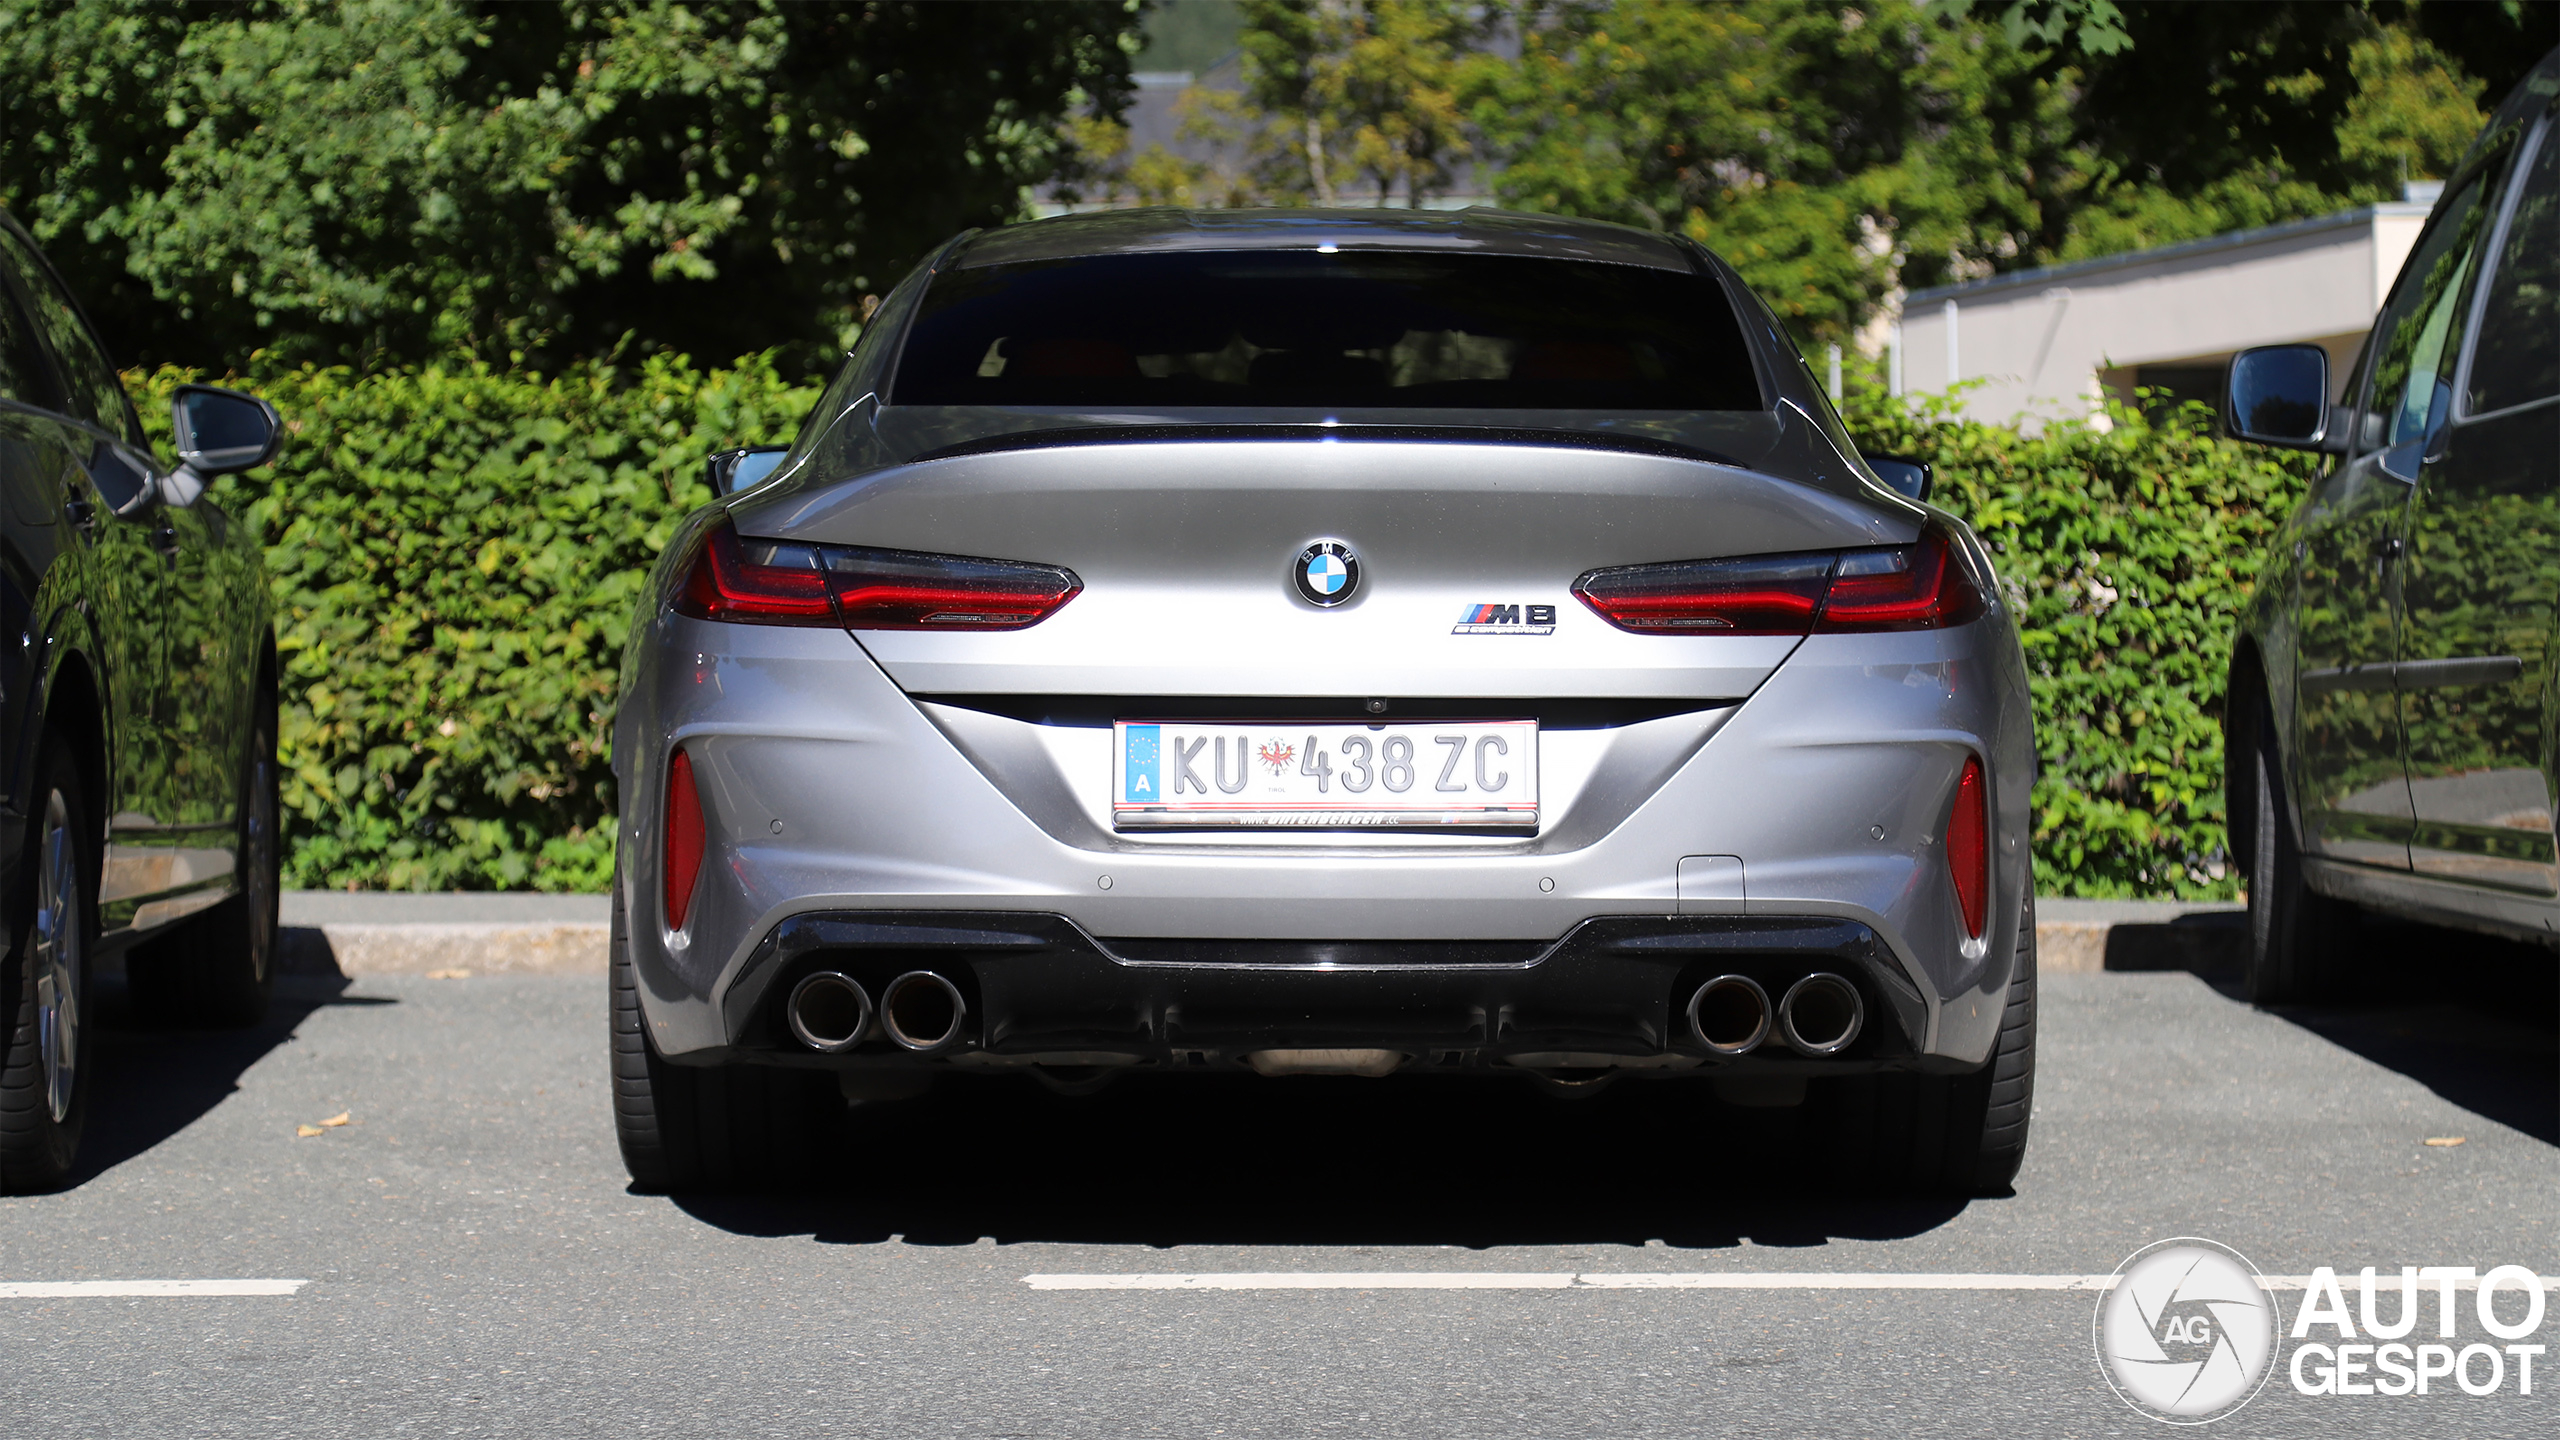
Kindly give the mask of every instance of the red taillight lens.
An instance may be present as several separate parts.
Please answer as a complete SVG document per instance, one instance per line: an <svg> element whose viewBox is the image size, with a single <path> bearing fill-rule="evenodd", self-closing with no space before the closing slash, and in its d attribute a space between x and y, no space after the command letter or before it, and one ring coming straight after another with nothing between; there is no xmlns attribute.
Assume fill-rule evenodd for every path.
<svg viewBox="0 0 2560 1440"><path fill-rule="evenodd" d="M664 897L667 926L674 930L683 930L705 849L705 825L688 753L678 748L669 764L665 814Z"/></svg>
<svg viewBox="0 0 2560 1440"><path fill-rule="evenodd" d="M1985 602L1946 533L1932 525L1914 545L1834 553L1810 552L1592 570L1576 582L1573 593L1603 618L1622 629L1651 634L1792 635L1926 629L1966 624L1984 614Z"/></svg>
<svg viewBox="0 0 2560 1440"><path fill-rule="evenodd" d="M1983 935L1989 894L1989 862L1987 794L1981 762L1969 754L1962 770L1946 832L1945 849L1950 876L1958 899L1967 936L1976 937Z"/></svg>
<svg viewBox="0 0 2560 1440"><path fill-rule="evenodd" d="M893 551L828 547L823 551L844 624L850 629L1015 630L1037 624L1064 606L1082 589L1080 579L1062 567Z"/></svg>
<svg viewBox="0 0 2560 1440"><path fill-rule="evenodd" d="M1932 527L1912 546L1848 552L1841 556L1816 629L1823 632L1868 632L1943 628L1967 623L1982 616L1983 599L1943 534Z"/></svg>
<svg viewBox="0 0 2560 1440"><path fill-rule="evenodd" d="M908 552L744 539L725 521L709 529L673 605L677 612L701 619L776 625L840 625L852 629L1013 630L1040 623L1081 591L1081 581L1061 567Z"/></svg>
<svg viewBox="0 0 2560 1440"><path fill-rule="evenodd" d="M1810 630L1835 560L1828 552L1614 568L1589 572L1574 583L1574 594L1612 625L1643 634L1804 635Z"/></svg>
<svg viewBox="0 0 2560 1440"><path fill-rule="evenodd" d="M818 546L743 540L725 520L709 529L674 605L678 612L700 619L753 624L833 626L838 622L823 573Z"/></svg>

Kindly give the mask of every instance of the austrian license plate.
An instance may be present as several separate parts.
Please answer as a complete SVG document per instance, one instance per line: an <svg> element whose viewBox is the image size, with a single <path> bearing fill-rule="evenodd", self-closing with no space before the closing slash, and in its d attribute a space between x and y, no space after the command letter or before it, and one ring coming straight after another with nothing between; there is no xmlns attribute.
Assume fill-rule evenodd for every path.
<svg viewBox="0 0 2560 1440"><path fill-rule="evenodd" d="M1474 720L1445 722L1315 723L1300 721L1116 721L1113 818L1118 829L1224 827L1345 829L1427 827L1534 829L1538 823L1537 724L1534 720Z"/></svg>

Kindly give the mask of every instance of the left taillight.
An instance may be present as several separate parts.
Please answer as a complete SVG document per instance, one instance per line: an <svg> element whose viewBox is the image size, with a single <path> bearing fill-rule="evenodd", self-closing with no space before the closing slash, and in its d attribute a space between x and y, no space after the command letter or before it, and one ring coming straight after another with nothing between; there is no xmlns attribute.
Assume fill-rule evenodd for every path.
<svg viewBox="0 0 2560 1440"><path fill-rule="evenodd" d="M1984 771L1978 756L1967 755L1946 830L1945 851L1950 878L1958 900L1966 935L1979 939L1984 933L1989 897L1989 825Z"/></svg>
<svg viewBox="0 0 2560 1440"><path fill-rule="evenodd" d="M1055 613L1082 590L1080 579L1063 567L922 553L742 538L725 519L706 531L672 604L678 613L701 619L754 624L963 631L1001 631L1028 628Z"/></svg>
<svg viewBox="0 0 2560 1440"><path fill-rule="evenodd" d="M689 755L680 748L674 752L669 765L665 808L664 903L667 927L672 930L683 930L705 852L706 834L701 805Z"/></svg>
<svg viewBox="0 0 2560 1440"><path fill-rule="evenodd" d="M1807 635L1943 628L1968 623L1985 613L1985 598L1964 565L1948 532L1933 523L1913 545L1833 552L1803 552L1591 570L1576 581L1572 592L1597 614L1619 628L1646 634L1713 635Z"/></svg>

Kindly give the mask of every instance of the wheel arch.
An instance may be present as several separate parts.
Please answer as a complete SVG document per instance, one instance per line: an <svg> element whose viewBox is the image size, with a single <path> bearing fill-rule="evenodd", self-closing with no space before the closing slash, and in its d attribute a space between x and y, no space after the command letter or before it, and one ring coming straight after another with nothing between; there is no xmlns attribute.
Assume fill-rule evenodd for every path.
<svg viewBox="0 0 2560 1440"><path fill-rule="evenodd" d="M2224 788L2227 847L2234 865L2245 876L2254 864L2255 823L2259 769L2255 761L2262 738L2260 728L2273 719L2274 689L2268 678L2265 655L2256 638L2244 632L2235 643L2226 683L2224 725ZM2283 728L2279 722L2271 739L2277 754L2277 784L2284 785ZM2287 796L2276 797L2281 805Z"/></svg>
<svg viewBox="0 0 2560 1440"><path fill-rule="evenodd" d="M108 789L110 762L104 690L86 651L68 647L58 653L48 673L41 706L41 728L61 737L73 756L94 813L102 819L113 812L113 798Z"/></svg>

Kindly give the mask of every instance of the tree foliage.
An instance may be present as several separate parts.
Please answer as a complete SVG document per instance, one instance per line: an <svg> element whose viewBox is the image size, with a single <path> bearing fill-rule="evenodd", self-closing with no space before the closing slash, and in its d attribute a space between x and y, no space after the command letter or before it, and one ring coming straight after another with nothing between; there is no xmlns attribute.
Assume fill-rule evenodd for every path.
<svg viewBox="0 0 2560 1440"><path fill-rule="evenodd" d="M2398 195L2403 180L2444 173L2507 87L2556 41L2553 6L2346 4L2173 5L2076 0L1829 4L1756 0L1707 7L1670 0L1526 0L1512 10L1518 57L1475 56L1461 86L1482 153L1503 165L1496 188L1509 203L1691 233L1724 253L1805 339L1843 340L1876 312L1890 292L2314 215Z"/></svg>
<svg viewBox="0 0 2560 1440"><path fill-rule="evenodd" d="M909 0L479 3L457 0L273 0L187 7L142 0L0 0L0 198L42 238L123 357L225 368L263 349L284 362L408 363L458 352L489 358L602 355L618 345L726 357L787 343L812 362L834 352L856 324L859 303L954 231L1009 220L1059 157L1061 115L1125 103L1136 0L940 5Z"/></svg>
<svg viewBox="0 0 2560 1440"><path fill-rule="evenodd" d="M1069 199L1193 205L1422 204L1449 193L1467 173L1476 145L1457 89L1472 59L1491 38L1507 12L1475 0L1242 0L1242 91L1193 86L1176 103L1181 133L1207 156L1180 156L1160 145L1132 155L1125 126L1100 118L1070 122L1079 157L1062 192Z"/></svg>

